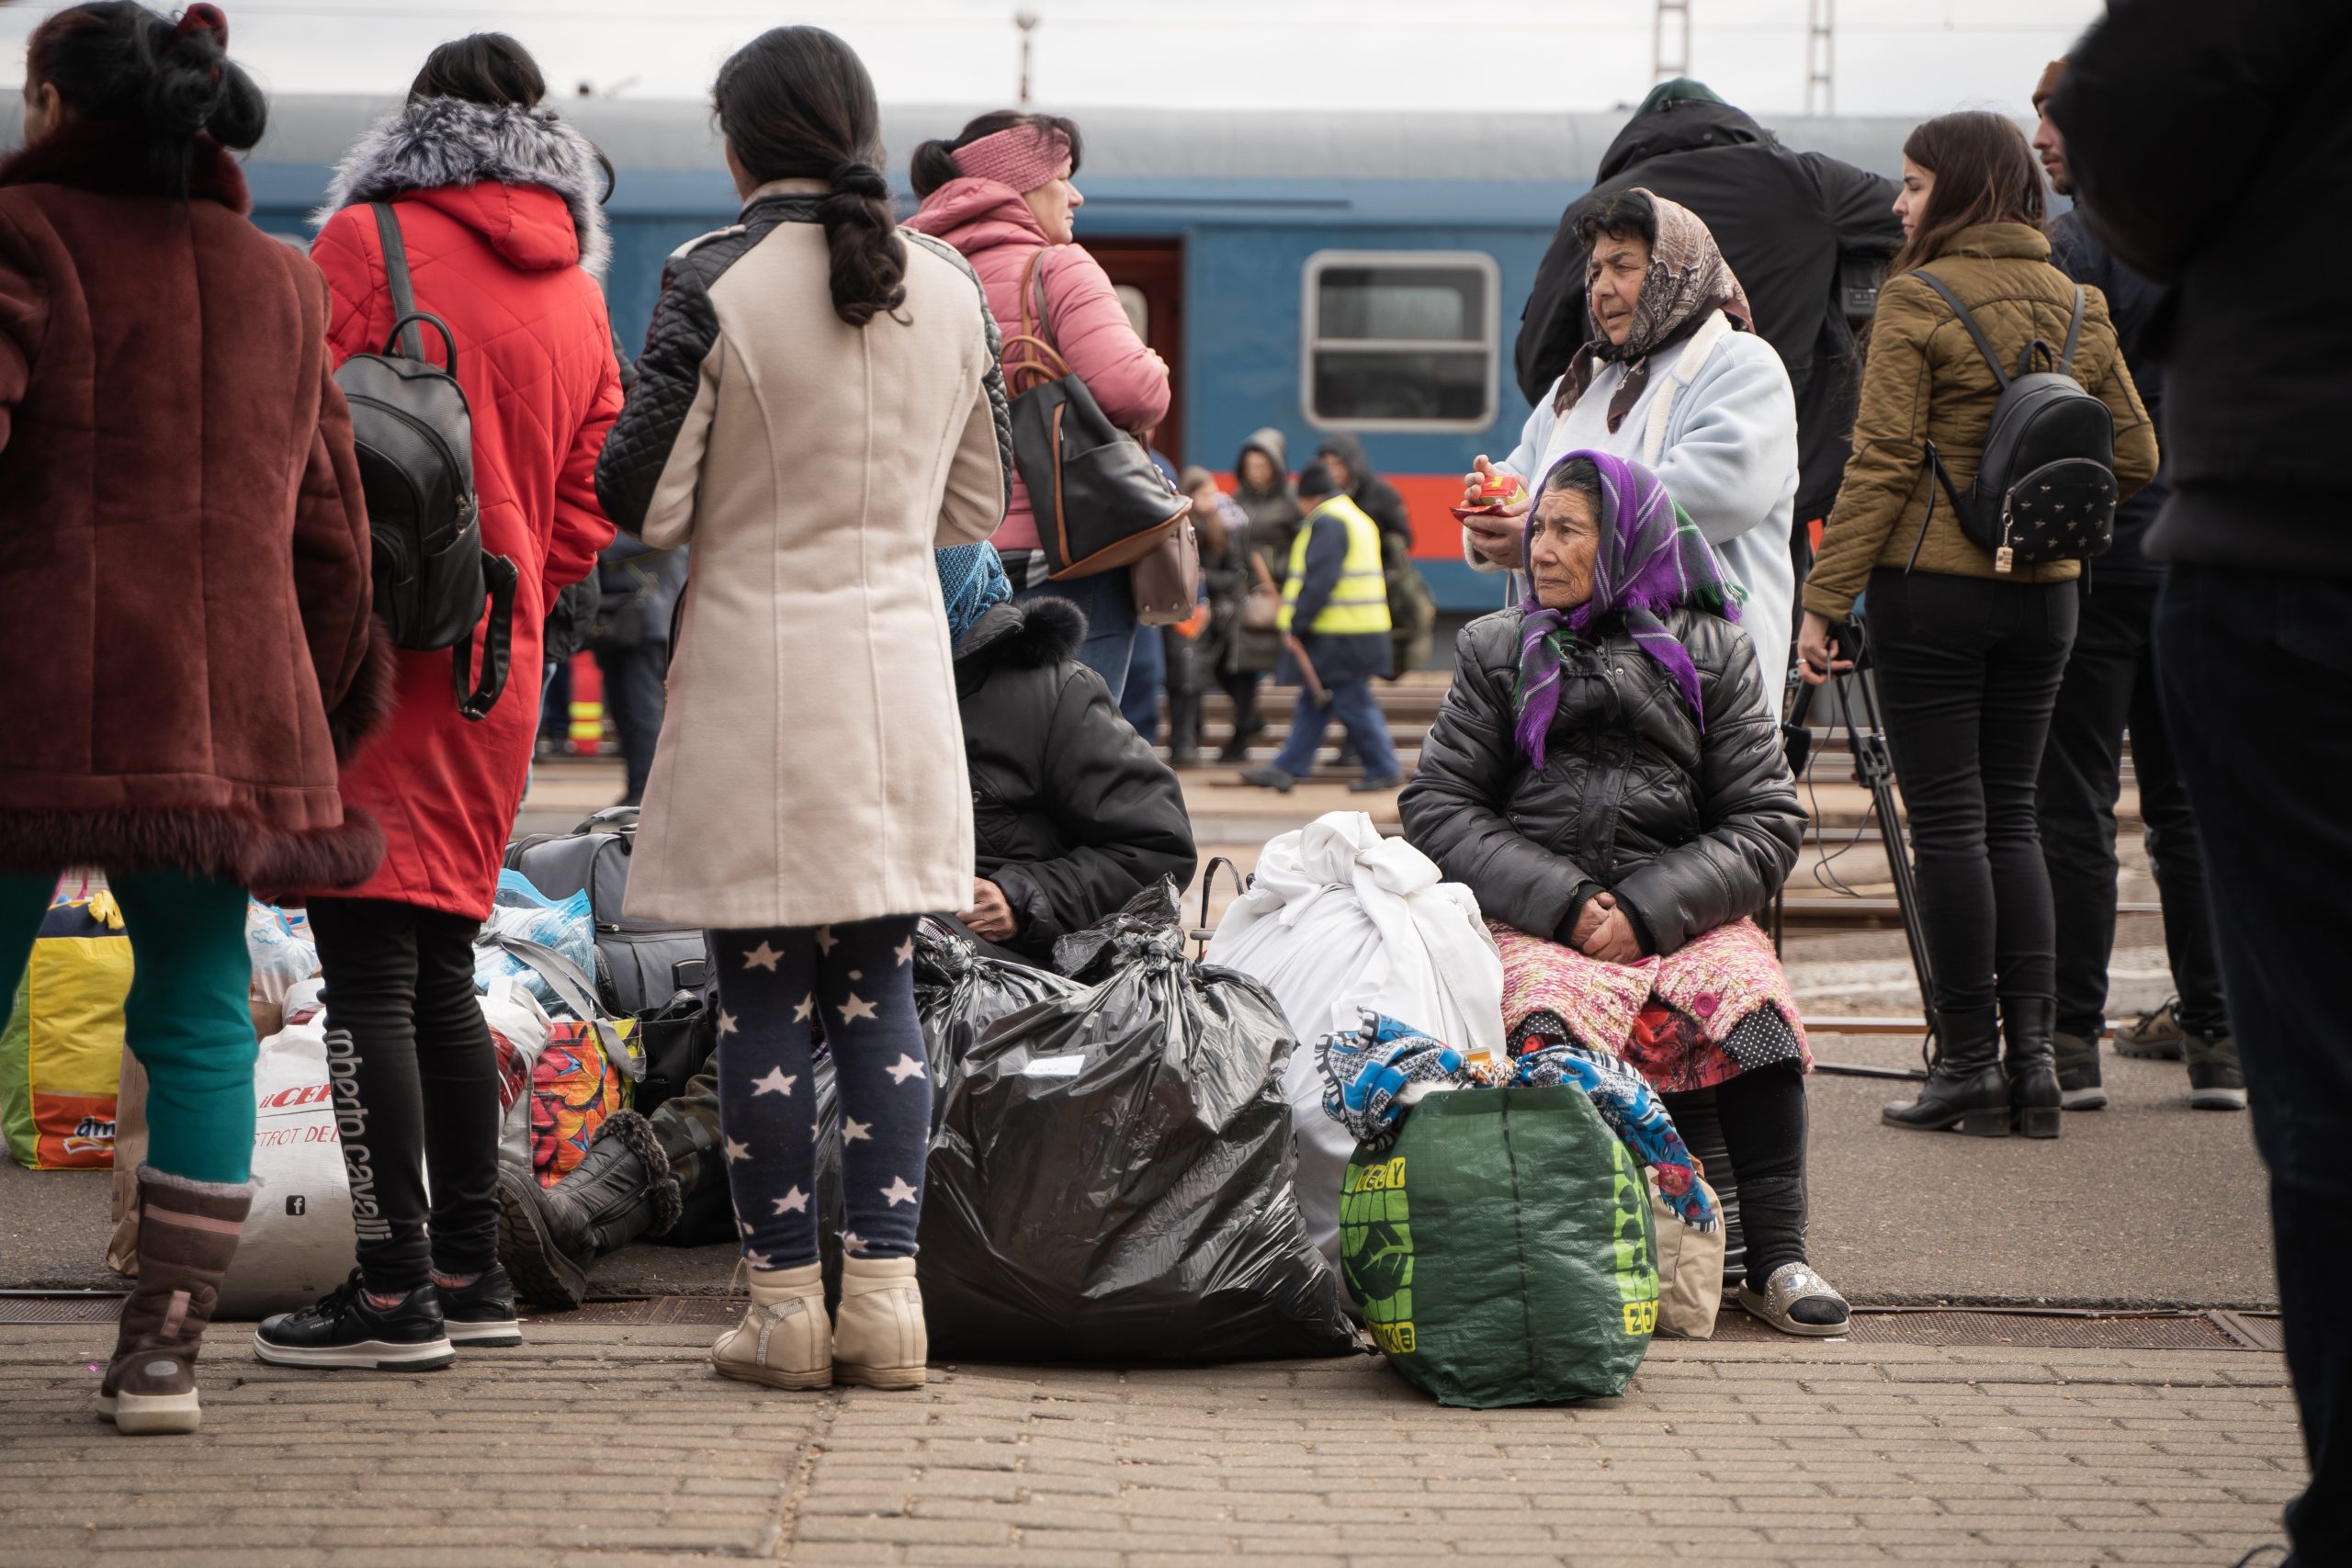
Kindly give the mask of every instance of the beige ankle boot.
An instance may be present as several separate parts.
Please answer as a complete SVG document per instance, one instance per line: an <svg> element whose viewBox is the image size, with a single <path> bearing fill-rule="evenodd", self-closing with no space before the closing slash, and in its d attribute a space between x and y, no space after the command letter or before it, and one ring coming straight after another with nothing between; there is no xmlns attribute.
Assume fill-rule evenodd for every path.
<svg viewBox="0 0 2352 1568"><path fill-rule="evenodd" d="M915 1260L910 1258L845 1258L833 1348L833 1374L839 1382L883 1389L911 1389L924 1385L928 1342Z"/></svg>
<svg viewBox="0 0 2352 1568"><path fill-rule="evenodd" d="M812 1263L794 1269L749 1271L752 1303L742 1323L715 1342L710 1359L719 1375L788 1389L820 1389L832 1384L833 1336L824 1304L821 1264Z"/></svg>

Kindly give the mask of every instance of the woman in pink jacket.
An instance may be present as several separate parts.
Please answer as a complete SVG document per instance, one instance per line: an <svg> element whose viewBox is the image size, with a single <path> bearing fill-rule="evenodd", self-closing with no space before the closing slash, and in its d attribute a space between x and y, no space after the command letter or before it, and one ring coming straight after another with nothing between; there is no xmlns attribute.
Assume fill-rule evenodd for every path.
<svg viewBox="0 0 2352 1568"><path fill-rule="evenodd" d="M998 110L972 120L954 141L926 141L913 153L910 176L922 206L907 225L952 244L971 264L983 284L1003 338L1021 333L1023 281L1032 257L1046 252L1037 265L1045 295L1044 333L1113 422L1130 431L1146 432L1165 418L1170 397L1168 367L1136 335L1102 266L1073 241L1073 218L1083 198L1071 182L1083 152L1079 129L1069 118ZM1115 703L1121 698L1137 623L1127 569L1049 584L1027 490L1016 472L1006 518L992 538L1021 600L1049 592L1075 603L1086 615L1089 629L1077 657L1103 678Z"/></svg>

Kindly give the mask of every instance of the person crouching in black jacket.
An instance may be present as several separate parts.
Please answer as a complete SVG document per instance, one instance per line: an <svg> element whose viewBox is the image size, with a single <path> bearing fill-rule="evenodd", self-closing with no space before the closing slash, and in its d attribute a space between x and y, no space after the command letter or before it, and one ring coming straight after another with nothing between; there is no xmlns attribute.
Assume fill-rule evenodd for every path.
<svg viewBox="0 0 2352 1568"><path fill-rule="evenodd" d="M1100 677L1076 660L1087 626L1077 605L1052 596L1012 603L991 546L937 551L955 651L956 683L974 799L977 864L974 907L957 917L974 934L1021 962L1049 965L1056 940L1100 922L1165 875L1187 886L1198 863L1191 826L1177 778L1123 716Z"/></svg>
<svg viewBox="0 0 2352 1568"><path fill-rule="evenodd" d="M1046 966L1057 938L1099 923L1164 875L1188 886L1198 859L1179 782L1121 715L1100 675L1076 660L1087 629L1080 610L1050 595L1015 604L993 547L983 543L935 552L954 649L959 707L973 791L977 852L974 905L956 919L1000 956ZM547 1305L579 1306L594 1260L650 1234L673 1246L728 1240L733 1235L719 1126L715 1060L648 1118L625 1110L609 1118L585 1158L555 1187L544 1190L520 1167L501 1168L501 1258L526 1299Z"/></svg>
<svg viewBox="0 0 2352 1568"><path fill-rule="evenodd" d="M1798 857L1804 817L1747 636L1736 625L1740 597L1702 537L1650 469L1604 453L1572 452L1546 475L1527 530L1532 593L1517 606L1471 623L1457 639L1457 674L1399 804L1408 840L1476 895L1503 954L1508 1043L1517 1055L1562 1043L1615 1055L1644 1073L1676 1115L1690 1092L1713 1088L1745 1221L1747 1275L1738 1299L1750 1314L1790 1334L1824 1337L1846 1330L1847 1303L1805 1261L1805 1043L1795 1004L1769 942L1747 917L1770 899Z"/></svg>

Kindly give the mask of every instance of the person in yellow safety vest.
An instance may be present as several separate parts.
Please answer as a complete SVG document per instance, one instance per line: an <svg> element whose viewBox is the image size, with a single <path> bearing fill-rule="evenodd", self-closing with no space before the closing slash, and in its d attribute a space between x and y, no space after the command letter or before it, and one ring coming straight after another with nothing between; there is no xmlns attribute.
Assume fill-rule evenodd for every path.
<svg viewBox="0 0 2352 1568"><path fill-rule="evenodd" d="M1339 488L1329 468L1318 459L1300 473L1295 487L1306 520L1293 544L1278 626L1284 644L1277 682L1297 684L1300 692L1286 743L1272 764L1243 771L1242 782L1284 793L1311 773L1326 728L1336 718L1363 761L1364 773L1348 786L1359 794L1396 789L1402 782L1395 750L1370 682L1391 671L1391 627L1380 535L1375 522Z"/></svg>

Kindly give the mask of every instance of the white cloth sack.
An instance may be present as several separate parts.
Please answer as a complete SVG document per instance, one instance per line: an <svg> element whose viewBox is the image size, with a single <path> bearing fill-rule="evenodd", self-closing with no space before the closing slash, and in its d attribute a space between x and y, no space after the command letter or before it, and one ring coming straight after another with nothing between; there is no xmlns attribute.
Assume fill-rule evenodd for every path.
<svg viewBox="0 0 2352 1568"><path fill-rule="evenodd" d="M1326 1115L1316 1044L1325 1033L1358 1028L1363 1010L1385 1013L1473 1054L1483 1050L1499 1062L1506 1055L1501 1012L1503 976L1499 953L1468 886L1443 881L1436 863L1401 839L1385 839L1363 812L1335 812L1269 841L1261 853L1251 888L1225 911L1204 959L1258 978L1273 994L1300 1040L1283 1075L1284 1094L1292 1108L1299 1201L1314 1242L1338 1263L1338 1208L1343 1172L1356 1145L1342 1124Z"/></svg>
<svg viewBox="0 0 2352 1568"><path fill-rule="evenodd" d="M223 1318L256 1317L305 1306L342 1282L353 1266L353 1210L326 1055L322 1014L310 1010L260 1044L255 1074L256 1118L252 1169L254 1190L250 1213L221 1290L217 1315Z"/></svg>

